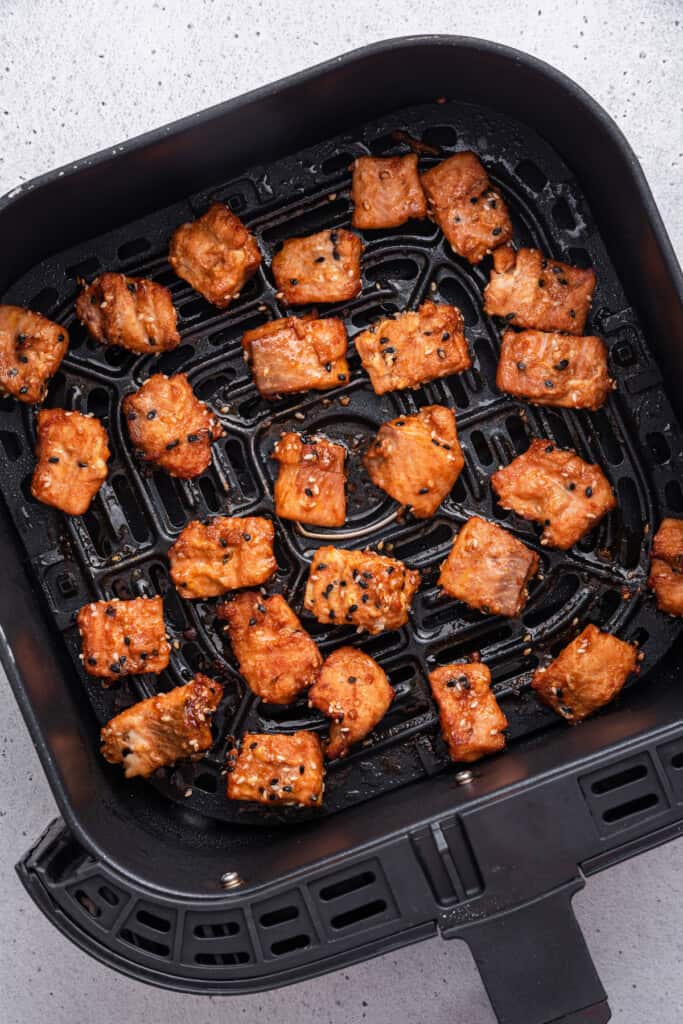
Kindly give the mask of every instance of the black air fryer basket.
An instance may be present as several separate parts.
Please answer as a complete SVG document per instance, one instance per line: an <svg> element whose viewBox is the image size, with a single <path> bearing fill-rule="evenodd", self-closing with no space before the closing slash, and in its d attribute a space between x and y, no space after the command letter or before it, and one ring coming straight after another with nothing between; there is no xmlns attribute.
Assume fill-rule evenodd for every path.
<svg viewBox="0 0 683 1024"><path fill-rule="evenodd" d="M610 1011L570 905L586 875L679 834L683 817L683 694L678 621L658 613L646 586L650 539L663 515L683 515L682 296L680 273L639 165L610 118L567 78L528 56L490 43L452 37L421 37L373 45L24 185L0 202L2 301L25 305L65 324L73 336L69 354L50 388L47 404L93 412L107 422L113 453L109 477L87 516L69 520L30 499L36 410L0 399L2 660L62 812L18 867L27 889L51 920L80 947L126 974L182 991L242 993L294 982L435 934L469 942L500 1022L606 1021ZM454 257L431 221L366 234L362 294L339 309L353 335L375 319L435 297L461 308L475 359L472 371L410 391L376 397L353 355L351 381L337 391L263 402L254 389L239 346L243 330L282 314L267 266L282 238L350 223L350 163L357 154L399 154L418 142L424 167L460 149L475 149L512 211L516 241L599 273L590 328L605 337L618 389L599 413L541 409L518 403L493 387L500 329L482 313L481 294L488 272ZM346 762L330 766L322 810L265 810L226 801L223 769L226 738L244 732L324 728L303 701L285 709L262 704L245 690L218 630L212 602L181 602L169 581L165 551L188 520L218 513L272 514L272 445L283 429L320 430L349 444L352 485L348 524L338 532L276 522L277 588L299 608L311 553L323 542L378 546L422 570L424 582L406 629L356 641L386 667L398 696L386 720ZM606 468L620 507L570 553L540 548L537 531L493 503L487 477L525 448L533 436L549 437ZM183 682L199 669L227 682L211 753L147 783L126 780L98 754L98 727L132 701ZM356 471L363 446L382 421L434 401L455 407L467 468L434 519L397 518L394 505ZM226 427L208 473L191 483L141 471L124 439L119 400L154 371L184 371ZM435 578L456 527L474 513L501 521L540 553L541 569L522 620L483 617L439 596ZM162 593L173 644L172 667L158 679L140 676L107 690L87 679L79 662L74 613L90 599ZM609 709L577 728L568 727L538 703L528 686L532 671L590 622L640 644L643 670ZM73 316L78 285L106 269L150 277L172 289L183 345L156 360L93 344ZM268 259L228 311L218 312L172 273L165 257L171 231L218 199L227 203L252 229ZM463 772L448 762L426 680L429 668L478 652L491 667L495 692L510 722L508 751ZM325 652L356 636L305 621Z"/></svg>

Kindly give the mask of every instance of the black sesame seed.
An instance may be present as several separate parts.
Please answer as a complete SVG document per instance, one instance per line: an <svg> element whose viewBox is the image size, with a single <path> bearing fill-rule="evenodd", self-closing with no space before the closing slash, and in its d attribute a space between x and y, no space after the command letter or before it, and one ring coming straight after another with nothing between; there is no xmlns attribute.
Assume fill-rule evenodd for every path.
<svg viewBox="0 0 683 1024"><path fill-rule="evenodd" d="M366 579L373 579L373 573L368 571L363 571L362 576Z"/></svg>
<svg viewBox="0 0 683 1024"><path fill-rule="evenodd" d="M334 620L336 616L336 614L334 610L329 610L329 618L332 620Z"/></svg>
<svg viewBox="0 0 683 1024"><path fill-rule="evenodd" d="M574 482L570 482L567 486L568 491L573 491L576 489L576 485Z"/></svg>
<svg viewBox="0 0 683 1024"><path fill-rule="evenodd" d="M8 376L11 378L15 377L18 375L18 371L15 367L11 367L8 372Z"/></svg>
<svg viewBox="0 0 683 1024"><path fill-rule="evenodd" d="M115 674L119 674L121 670L119 665L117 664L119 663L111 663L109 667L110 671L114 673Z"/></svg>
<svg viewBox="0 0 683 1024"><path fill-rule="evenodd" d="M252 750L256 749L258 745L259 744L255 741L249 744L249 749Z"/></svg>
<svg viewBox="0 0 683 1024"><path fill-rule="evenodd" d="M59 342L63 342L65 339L65 335L62 333L61 333L57 335L57 339Z"/></svg>
<svg viewBox="0 0 683 1024"><path fill-rule="evenodd" d="M317 569L320 570L324 570L327 568L327 564L322 562L318 564Z"/></svg>
<svg viewBox="0 0 683 1024"><path fill-rule="evenodd" d="M470 203L473 204L473 205L478 203L478 197L471 197L470 199Z"/></svg>
<svg viewBox="0 0 683 1024"><path fill-rule="evenodd" d="M566 278L562 277L558 277L558 282L559 284L564 286L568 286L568 282Z"/></svg>
<svg viewBox="0 0 683 1024"><path fill-rule="evenodd" d="M544 519L544 526L549 526L551 521L548 519Z"/></svg>
<svg viewBox="0 0 683 1024"><path fill-rule="evenodd" d="M249 626L252 627L256 625L257 621L256 619L252 617L252 618L249 619Z"/></svg>
<svg viewBox="0 0 683 1024"><path fill-rule="evenodd" d="M592 497L593 493L593 489L589 486L585 488L585 493L586 497Z"/></svg>
<svg viewBox="0 0 683 1024"><path fill-rule="evenodd" d="M387 353L391 354L395 353L395 348L390 346L384 349L384 352Z"/></svg>
<svg viewBox="0 0 683 1024"><path fill-rule="evenodd" d="M144 652L140 652L139 658L143 661L147 660L148 656L148 653L143 651Z"/></svg>
<svg viewBox="0 0 683 1024"><path fill-rule="evenodd" d="M574 309L570 309L569 311L569 315L571 318L575 318L576 314Z"/></svg>
<svg viewBox="0 0 683 1024"><path fill-rule="evenodd" d="M131 411L127 413L127 419L129 422L133 422L137 419L137 415L136 413Z"/></svg>
<svg viewBox="0 0 683 1024"><path fill-rule="evenodd" d="M565 358L561 360L553 366L556 371L562 371L566 369L569 365L569 360Z"/></svg>
<svg viewBox="0 0 683 1024"><path fill-rule="evenodd" d="M305 487L305 492L306 496L311 497L313 496L313 492L312 489L307 487L306 489Z"/></svg>
<svg viewBox="0 0 683 1024"><path fill-rule="evenodd" d="M23 364L27 364L29 361L27 356L22 354L17 358L19 358L19 362Z"/></svg>
<svg viewBox="0 0 683 1024"><path fill-rule="evenodd" d="M228 541L227 539L223 537L219 539L219 543L222 548L227 548L228 546Z"/></svg>
<svg viewBox="0 0 683 1024"><path fill-rule="evenodd" d="M116 614L116 610L111 606L107 606L107 607L105 611L106 615L110 617L114 617Z"/></svg>
<svg viewBox="0 0 683 1024"><path fill-rule="evenodd" d="M559 709L562 714L566 716L572 716L573 714L573 710L569 707L562 705Z"/></svg>
<svg viewBox="0 0 683 1024"><path fill-rule="evenodd" d="M89 656L87 660L89 665L93 666L97 664L97 660L98 659L93 656Z"/></svg>
<svg viewBox="0 0 683 1024"><path fill-rule="evenodd" d="M496 199L490 199L489 204L489 208L494 209L498 208L497 207L497 203Z"/></svg>
<svg viewBox="0 0 683 1024"><path fill-rule="evenodd" d="M554 445L550 444L548 445L547 445L545 449L544 449L546 453L552 453L554 450Z"/></svg>
<svg viewBox="0 0 683 1024"><path fill-rule="evenodd" d="M291 793L293 791L293 787L290 785L285 785L282 787L282 791L287 793Z"/></svg>
<svg viewBox="0 0 683 1024"><path fill-rule="evenodd" d="M195 443L200 441L200 436L197 434L192 433L187 435L187 441L190 443Z"/></svg>
<svg viewBox="0 0 683 1024"><path fill-rule="evenodd" d="M453 218L453 222L456 223L460 223L461 221L461 217L457 215L456 214Z"/></svg>
<svg viewBox="0 0 683 1024"><path fill-rule="evenodd" d="M313 261L316 263L321 263L325 261L325 256L319 256Z"/></svg>
<svg viewBox="0 0 683 1024"><path fill-rule="evenodd" d="M356 604L352 604L348 609L348 614L352 614L356 612L358 609L358 605Z"/></svg>
<svg viewBox="0 0 683 1024"><path fill-rule="evenodd" d="M178 439L175 440L171 442L169 442L166 446L166 450L171 450L177 447L180 443Z"/></svg>
<svg viewBox="0 0 683 1024"><path fill-rule="evenodd" d="M418 493L421 494L425 494L429 493L429 488L427 487L423 487L419 489Z"/></svg>
<svg viewBox="0 0 683 1024"><path fill-rule="evenodd" d="M549 389L552 389L554 386L553 380L548 379L544 381L544 386Z"/></svg>
<svg viewBox="0 0 683 1024"><path fill-rule="evenodd" d="M561 273L561 269L559 266L555 265L551 268L552 273L556 275L560 274Z"/></svg>
<svg viewBox="0 0 683 1024"><path fill-rule="evenodd" d="M539 278L538 281L538 285L541 289L542 288L545 286L545 279L543 278Z"/></svg>
<svg viewBox="0 0 683 1024"><path fill-rule="evenodd" d="M508 322L512 320L516 317L516 313L514 312L509 312L511 313L506 314L504 318Z"/></svg>
<svg viewBox="0 0 683 1024"><path fill-rule="evenodd" d="M243 538L246 543L250 542L252 538L251 539L251 535L247 533L243 533Z"/></svg>
<svg viewBox="0 0 683 1024"><path fill-rule="evenodd" d="M274 801L277 799L276 794L272 793L270 793L268 797L269 801Z"/></svg>
<svg viewBox="0 0 683 1024"><path fill-rule="evenodd" d="M157 414L156 410L153 409L147 412L147 419L151 421L155 418Z"/></svg>
<svg viewBox="0 0 683 1024"><path fill-rule="evenodd" d="M130 292L135 292L136 290L136 284L132 282L128 282L130 283L127 283L127 287Z"/></svg>
<svg viewBox="0 0 683 1024"><path fill-rule="evenodd" d="M155 338L151 336L149 336L147 340L148 340L148 344L153 347L156 346L157 343Z"/></svg>
<svg viewBox="0 0 683 1024"><path fill-rule="evenodd" d="M261 614L265 614L267 610L265 605L261 604L257 604L257 611Z"/></svg>
<svg viewBox="0 0 683 1024"><path fill-rule="evenodd" d="M361 599L362 603L367 603L369 600L369 595L367 594L363 594Z"/></svg>
<svg viewBox="0 0 683 1024"><path fill-rule="evenodd" d="M517 368L520 372L524 372L526 369L526 365L524 362L520 361L518 362L517 363Z"/></svg>
<svg viewBox="0 0 683 1024"><path fill-rule="evenodd" d="M53 456L48 459L49 464L50 463L55 464L59 463L59 457Z"/></svg>
<svg viewBox="0 0 683 1024"><path fill-rule="evenodd" d="M329 362L325 364L324 368L327 373L331 372L332 368L331 362L330 364Z"/></svg>
<svg viewBox="0 0 683 1024"><path fill-rule="evenodd" d="M405 421L403 420L398 420L395 422L395 426L397 427L401 427L405 425Z"/></svg>
<svg viewBox="0 0 683 1024"><path fill-rule="evenodd" d="M450 332L446 331L443 331L441 339L442 341L446 341L450 339Z"/></svg>
<svg viewBox="0 0 683 1024"><path fill-rule="evenodd" d="M385 336L381 336L383 337L380 337L379 342L381 345L389 344L390 340L390 338Z"/></svg>
<svg viewBox="0 0 683 1024"><path fill-rule="evenodd" d="M346 374L341 373L339 374L338 375L338 380L343 382L344 381L346 380Z"/></svg>
<svg viewBox="0 0 683 1024"><path fill-rule="evenodd" d="M492 230L492 235L494 236L498 236L502 233L502 229L501 227L497 227Z"/></svg>
<svg viewBox="0 0 683 1024"><path fill-rule="evenodd" d="M357 677L355 676L348 676L348 682L352 684L357 682Z"/></svg>
<svg viewBox="0 0 683 1024"><path fill-rule="evenodd" d="M300 764L299 767L299 772L302 776L305 772L305 766L302 764Z"/></svg>
<svg viewBox="0 0 683 1024"><path fill-rule="evenodd" d="M437 439L433 438L431 440L432 445L440 446L440 442Z"/></svg>
<svg viewBox="0 0 683 1024"><path fill-rule="evenodd" d="M98 300L97 296L93 294L90 298L91 305L96 305L98 304Z"/></svg>
<svg viewBox="0 0 683 1024"><path fill-rule="evenodd" d="M84 469L82 468L87 468L88 464L86 463L88 462L78 461L78 467Z"/></svg>
<svg viewBox="0 0 683 1024"><path fill-rule="evenodd" d="M27 394L29 390L27 386L22 386L19 390L20 395L21 394Z"/></svg>
<svg viewBox="0 0 683 1024"><path fill-rule="evenodd" d="M123 641L125 646L130 646L131 642L131 638L129 636L125 636Z"/></svg>
<svg viewBox="0 0 683 1024"><path fill-rule="evenodd" d="M290 280L290 284L296 286L298 283L298 279L296 278L291 278Z"/></svg>

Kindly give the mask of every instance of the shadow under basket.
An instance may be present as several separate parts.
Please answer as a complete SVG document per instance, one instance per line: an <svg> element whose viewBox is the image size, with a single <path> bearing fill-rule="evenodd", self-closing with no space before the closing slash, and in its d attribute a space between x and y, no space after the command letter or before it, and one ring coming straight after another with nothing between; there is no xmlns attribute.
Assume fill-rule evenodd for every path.
<svg viewBox="0 0 683 1024"><path fill-rule="evenodd" d="M181 991L230 994L260 990L307 978L439 933L469 942L501 1024L607 1021L610 1010L570 905L585 876L681 833L683 818L683 703L680 622L658 613L646 586L651 536L664 515L683 516L681 405L683 310L680 272L637 160L613 123L583 91L546 64L496 44L456 37L423 37L383 42L307 71L24 185L0 202L2 300L41 311L70 329L71 349L50 388L47 404L96 414L107 425L112 449L109 478L86 516L69 520L30 499L36 410L0 398L0 547L7 577L0 591L0 655L62 813L17 867L27 890L55 925L90 954L131 976ZM598 272L589 330L604 337L617 388L599 414L524 406L494 388L501 326L482 313L481 298L491 261L474 268L454 255L430 220L364 233L363 290L356 299L325 311L345 318L351 338L375 319L432 298L460 307L475 360L471 370L412 391L375 396L351 349L351 378L336 391L262 401L240 355L242 331L284 313L267 267L283 238L350 224L350 164L359 154L401 154L417 143L424 168L458 150L476 149L511 210L515 242ZM386 669L398 694L388 717L346 761L330 764L322 809L266 809L225 799L225 739L245 731L323 730L325 722L301 701L287 708L264 705L245 689L216 624L214 602L182 602L169 581L165 552L188 520L218 513L272 516L273 444L284 429L323 432L349 446L350 490L348 522L340 532L296 527L275 518L278 571L270 586L300 608L310 556L320 544L378 545L421 570L424 580L406 628L369 639L304 620L325 653L352 637ZM537 531L494 503L489 474L524 450L533 436L546 437L603 466L617 493L618 509L569 553L541 548ZM177 685L202 670L226 682L212 749L200 761L163 772L148 782L128 781L98 756L99 726L133 701ZM432 521L406 518L360 471L359 453L382 421L434 402L455 407L467 467ZM144 471L131 455L120 413L121 398L153 372L184 372L226 428L207 473L191 483ZM500 522L540 553L542 567L521 620L481 616L439 595L435 578L455 530L474 513ZM162 594L174 652L167 672L103 689L82 672L74 613L90 599ZM640 645L641 671L610 708L578 727L567 728L528 689L532 672L590 622ZM91 343L73 315L78 285L106 269L153 278L171 289L183 342L155 360ZM172 273L166 258L171 231L218 199L248 223L265 255L264 266L227 311L216 310ZM478 652L491 668L494 691L509 721L507 751L464 770L449 763L427 681L429 669Z"/></svg>

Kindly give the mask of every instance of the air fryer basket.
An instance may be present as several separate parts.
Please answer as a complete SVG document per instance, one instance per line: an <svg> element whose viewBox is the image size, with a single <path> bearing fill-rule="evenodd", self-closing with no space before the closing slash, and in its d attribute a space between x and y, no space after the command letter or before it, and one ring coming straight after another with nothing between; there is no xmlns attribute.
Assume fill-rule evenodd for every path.
<svg viewBox="0 0 683 1024"><path fill-rule="evenodd" d="M69 521L29 499L35 412L0 399L0 460L16 581L0 611L17 663L4 659L70 829L54 825L20 867L27 887L56 922L95 955L151 981L202 991L236 991L282 983L422 937L435 929L469 939L501 1021L543 1021L600 1004L586 1019L607 1019L604 998L568 904L580 875L677 831L683 795L681 707L668 683L679 668L674 647L681 623L657 613L646 587L650 532L663 516L683 513L682 436L656 361L679 373L681 356L664 333L682 317L675 263L635 161L610 121L565 79L531 59L487 43L426 38L370 48L130 144L127 194L117 197L117 157L104 155L63 176L51 176L0 206L18 250L3 300L28 305L65 324L72 335L69 354L51 387L47 404L93 412L107 421L114 451L108 480L86 517ZM254 389L238 343L243 330L282 314L267 268L221 313L174 276L165 259L170 232L216 199L226 202L254 231L267 258L285 237L350 223L349 164L359 153L398 154L416 143L426 166L458 149L476 149L511 208L516 240L599 272L591 326L606 339L618 390L600 413L534 409L500 395L493 385L500 330L480 309L487 268L470 268L452 254L430 221L366 234L362 295L328 312L345 316L351 337L374 319L432 298L460 306L476 360L472 371L410 391L376 397L353 357L350 383L333 392L264 402ZM351 448L349 519L338 532L277 523L278 573L272 584L299 607L311 553L322 543L379 546L424 572L409 628L360 642L388 671L398 695L390 714L357 753L329 769L323 811L259 810L224 799L225 738L248 729L278 731L325 726L303 701L288 709L264 705L246 691L222 642L213 602L183 602L169 582L164 552L188 520L218 513L272 515L273 443L283 429L321 431ZM539 547L537 530L497 507L486 478L526 447L531 436L548 437L607 468L620 508L570 553ZM181 683L199 669L227 680L213 751L201 761L133 786L96 760L97 727L131 701ZM467 468L435 518L426 523L396 516L395 506L359 472L359 456L381 421L433 401L455 407ZM226 426L208 474L191 483L147 472L130 456L119 401L153 371L184 372ZM484 618L438 596L435 579L455 528L473 513L497 519L538 550L542 569L522 620ZM644 670L610 711L570 731L527 690L531 672L589 621L641 644ZM105 689L87 679L79 661L74 612L89 599L163 593L174 651L169 672ZM155 361L93 344L72 316L77 285L107 268L150 277L172 289L183 345ZM491 667L495 690L509 720L509 752L463 776L450 769L425 678L430 667L478 651ZM613 222L602 178L631 174L638 201L631 223ZM22 630L39 615L48 636L56 681L44 687ZM305 621L325 652L356 636ZM594 141L590 174L572 138L580 121ZM257 117L263 125L263 153L235 143ZM60 212L48 194L71 184L74 196ZM408 96L400 64L423 71ZM571 129L556 137L561 101L572 115ZM509 76L507 104L492 87L493 74ZM223 134L231 142L219 169L212 147ZM51 235L40 252L37 227L49 213ZM530 945L519 978L519 935ZM365 91L374 98L363 115L356 109ZM124 835L113 835L113 821L124 815ZM198 141L207 155L188 166ZM149 176L158 181L157 197L146 195ZM289 105L310 115L304 129ZM348 125L334 139L326 123Z"/></svg>

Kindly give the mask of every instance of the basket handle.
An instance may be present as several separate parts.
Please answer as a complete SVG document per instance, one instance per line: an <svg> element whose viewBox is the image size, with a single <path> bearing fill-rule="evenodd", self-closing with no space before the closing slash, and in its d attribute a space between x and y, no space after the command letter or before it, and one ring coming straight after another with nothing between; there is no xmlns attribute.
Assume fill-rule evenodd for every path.
<svg viewBox="0 0 683 1024"><path fill-rule="evenodd" d="M571 905L572 897L583 883L577 881L513 910L461 928L457 936L468 943L481 975L499 1024L605 1024L611 1017L606 996Z"/></svg>

